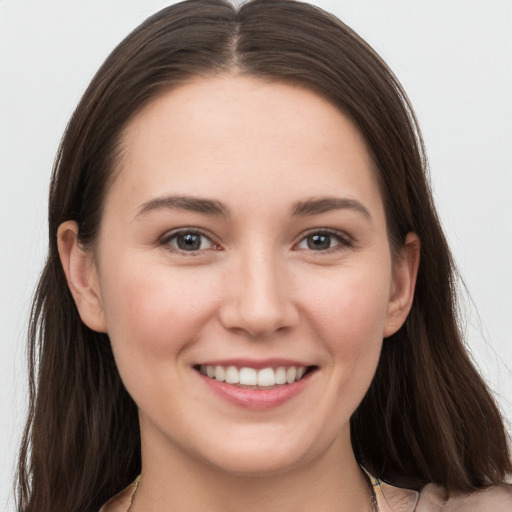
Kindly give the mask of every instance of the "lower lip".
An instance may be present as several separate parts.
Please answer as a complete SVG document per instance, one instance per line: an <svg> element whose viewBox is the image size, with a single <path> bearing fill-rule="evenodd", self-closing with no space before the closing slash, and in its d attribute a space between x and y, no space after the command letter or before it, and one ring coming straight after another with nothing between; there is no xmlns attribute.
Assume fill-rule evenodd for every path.
<svg viewBox="0 0 512 512"><path fill-rule="evenodd" d="M295 382L270 389L248 389L212 379L199 373L198 374L211 390L223 399L239 407L251 409L268 409L277 407L284 404L292 399L300 393L307 385L313 373L308 373L301 379Z"/></svg>

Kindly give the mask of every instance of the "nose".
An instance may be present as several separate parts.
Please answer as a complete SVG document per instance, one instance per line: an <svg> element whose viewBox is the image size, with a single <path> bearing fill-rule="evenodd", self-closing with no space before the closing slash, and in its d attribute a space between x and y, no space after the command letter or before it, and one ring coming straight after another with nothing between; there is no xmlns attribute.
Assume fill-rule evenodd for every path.
<svg viewBox="0 0 512 512"><path fill-rule="evenodd" d="M243 331L252 338L266 338L278 332L287 331L298 323L299 313L294 302L291 283L287 276L282 264L280 265L277 257L269 252L253 251L253 253L240 258L236 265L230 269L225 286L226 293L220 313L221 321L225 328L231 330Z"/></svg>

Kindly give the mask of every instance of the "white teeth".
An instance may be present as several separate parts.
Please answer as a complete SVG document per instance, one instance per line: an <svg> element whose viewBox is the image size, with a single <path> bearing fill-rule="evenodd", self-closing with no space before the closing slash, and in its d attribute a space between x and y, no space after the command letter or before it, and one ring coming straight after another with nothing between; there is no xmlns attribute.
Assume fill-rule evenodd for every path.
<svg viewBox="0 0 512 512"><path fill-rule="evenodd" d="M234 384L239 383L239 373L238 369L234 366L230 366L226 368L225 377L225 381L230 384Z"/></svg>
<svg viewBox="0 0 512 512"><path fill-rule="evenodd" d="M215 379L219 381L224 381L225 379L225 372L224 367L220 366L215 366Z"/></svg>
<svg viewBox="0 0 512 512"><path fill-rule="evenodd" d="M242 385L258 385L258 371L252 368L244 367L240 369L239 376L239 383Z"/></svg>
<svg viewBox="0 0 512 512"><path fill-rule="evenodd" d="M293 366L288 368L286 376L287 383L289 384L295 381L297 373L297 369Z"/></svg>
<svg viewBox="0 0 512 512"><path fill-rule="evenodd" d="M303 366L280 367L274 368L269 367L258 370L250 367L244 367L238 368L232 365L226 367L219 365L200 365L200 373L218 381L224 381L229 384L239 384L245 386L251 386L268 387L278 385L290 384L301 379L307 371L307 367Z"/></svg>
<svg viewBox="0 0 512 512"><path fill-rule="evenodd" d="M258 386L273 386L275 383L275 373L273 369L271 368L266 368L258 371Z"/></svg>
<svg viewBox="0 0 512 512"><path fill-rule="evenodd" d="M279 384L284 384L287 382L286 377L286 373L287 375L286 369L282 367L280 367L276 369L275 374L275 383L281 385Z"/></svg>
<svg viewBox="0 0 512 512"><path fill-rule="evenodd" d="M304 375L306 371L306 368L304 367L299 367L297 370L296 380L300 380Z"/></svg>

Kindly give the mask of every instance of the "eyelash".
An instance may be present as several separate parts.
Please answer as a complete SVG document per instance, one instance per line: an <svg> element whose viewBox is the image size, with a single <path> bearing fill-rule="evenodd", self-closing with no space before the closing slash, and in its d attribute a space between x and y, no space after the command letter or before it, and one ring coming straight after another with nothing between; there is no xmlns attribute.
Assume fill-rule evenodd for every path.
<svg viewBox="0 0 512 512"><path fill-rule="evenodd" d="M347 235L343 233L337 231L326 229L316 229L304 235L301 239L294 247L297 247L304 242L307 243L308 238L315 236L323 236L337 239L338 243L334 246L324 249L314 250L309 247L299 248L299 250L309 250L314 253L328 254L349 248L353 247L354 243L352 239Z"/></svg>
<svg viewBox="0 0 512 512"><path fill-rule="evenodd" d="M186 254L194 256L200 254L206 250L218 250L221 248L211 239L213 238L202 231L196 228L189 228L187 229L182 229L173 232L166 235L160 240L160 244L166 246L168 250ZM212 247L207 248L203 249L189 250L183 249L177 246L173 246L170 242L174 240L178 241L180 236L185 236L187 235L199 236L204 239L208 240Z"/></svg>
<svg viewBox="0 0 512 512"><path fill-rule="evenodd" d="M211 237L202 231L196 228L188 228L175 231L166 235L160 240L160 244L167 247L169 250L194 256L200 254L206 250L220 250L221 248ZM327 229L316 229L305 234L298 243L294 244L294 249L303 250L308 250L314 253L319 253L328 254L348 248L354 247L353 240L345 234L335 231ZM200 247L192 250L183 249L176 245L172 245L171 241L175 240L178 244L179 237L189 235L198 236L209 241L211 247L205 248L201 248L202 242L200 239ZM331 247L316 250L309 247L298 247L303 243L307 244L308 238L313 236L328 237L332 240L335 239L339 242Z"/></svg>

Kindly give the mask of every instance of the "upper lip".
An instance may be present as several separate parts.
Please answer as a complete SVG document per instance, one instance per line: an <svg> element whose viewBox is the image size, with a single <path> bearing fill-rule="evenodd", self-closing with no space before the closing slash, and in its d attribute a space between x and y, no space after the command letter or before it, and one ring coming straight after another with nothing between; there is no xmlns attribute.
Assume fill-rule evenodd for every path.
<svg viewBox="0 0 512 512"><path fill-rule="evenodd" d="M196 366L202 365L207 366L234 366L239 368L246 367L257 369L269 368L288 367L292 366L299 367L304 367L315 366L310 363L286 358L251 359L247 358L232 358L228 359L217 359L198 362Z"/></svg>

